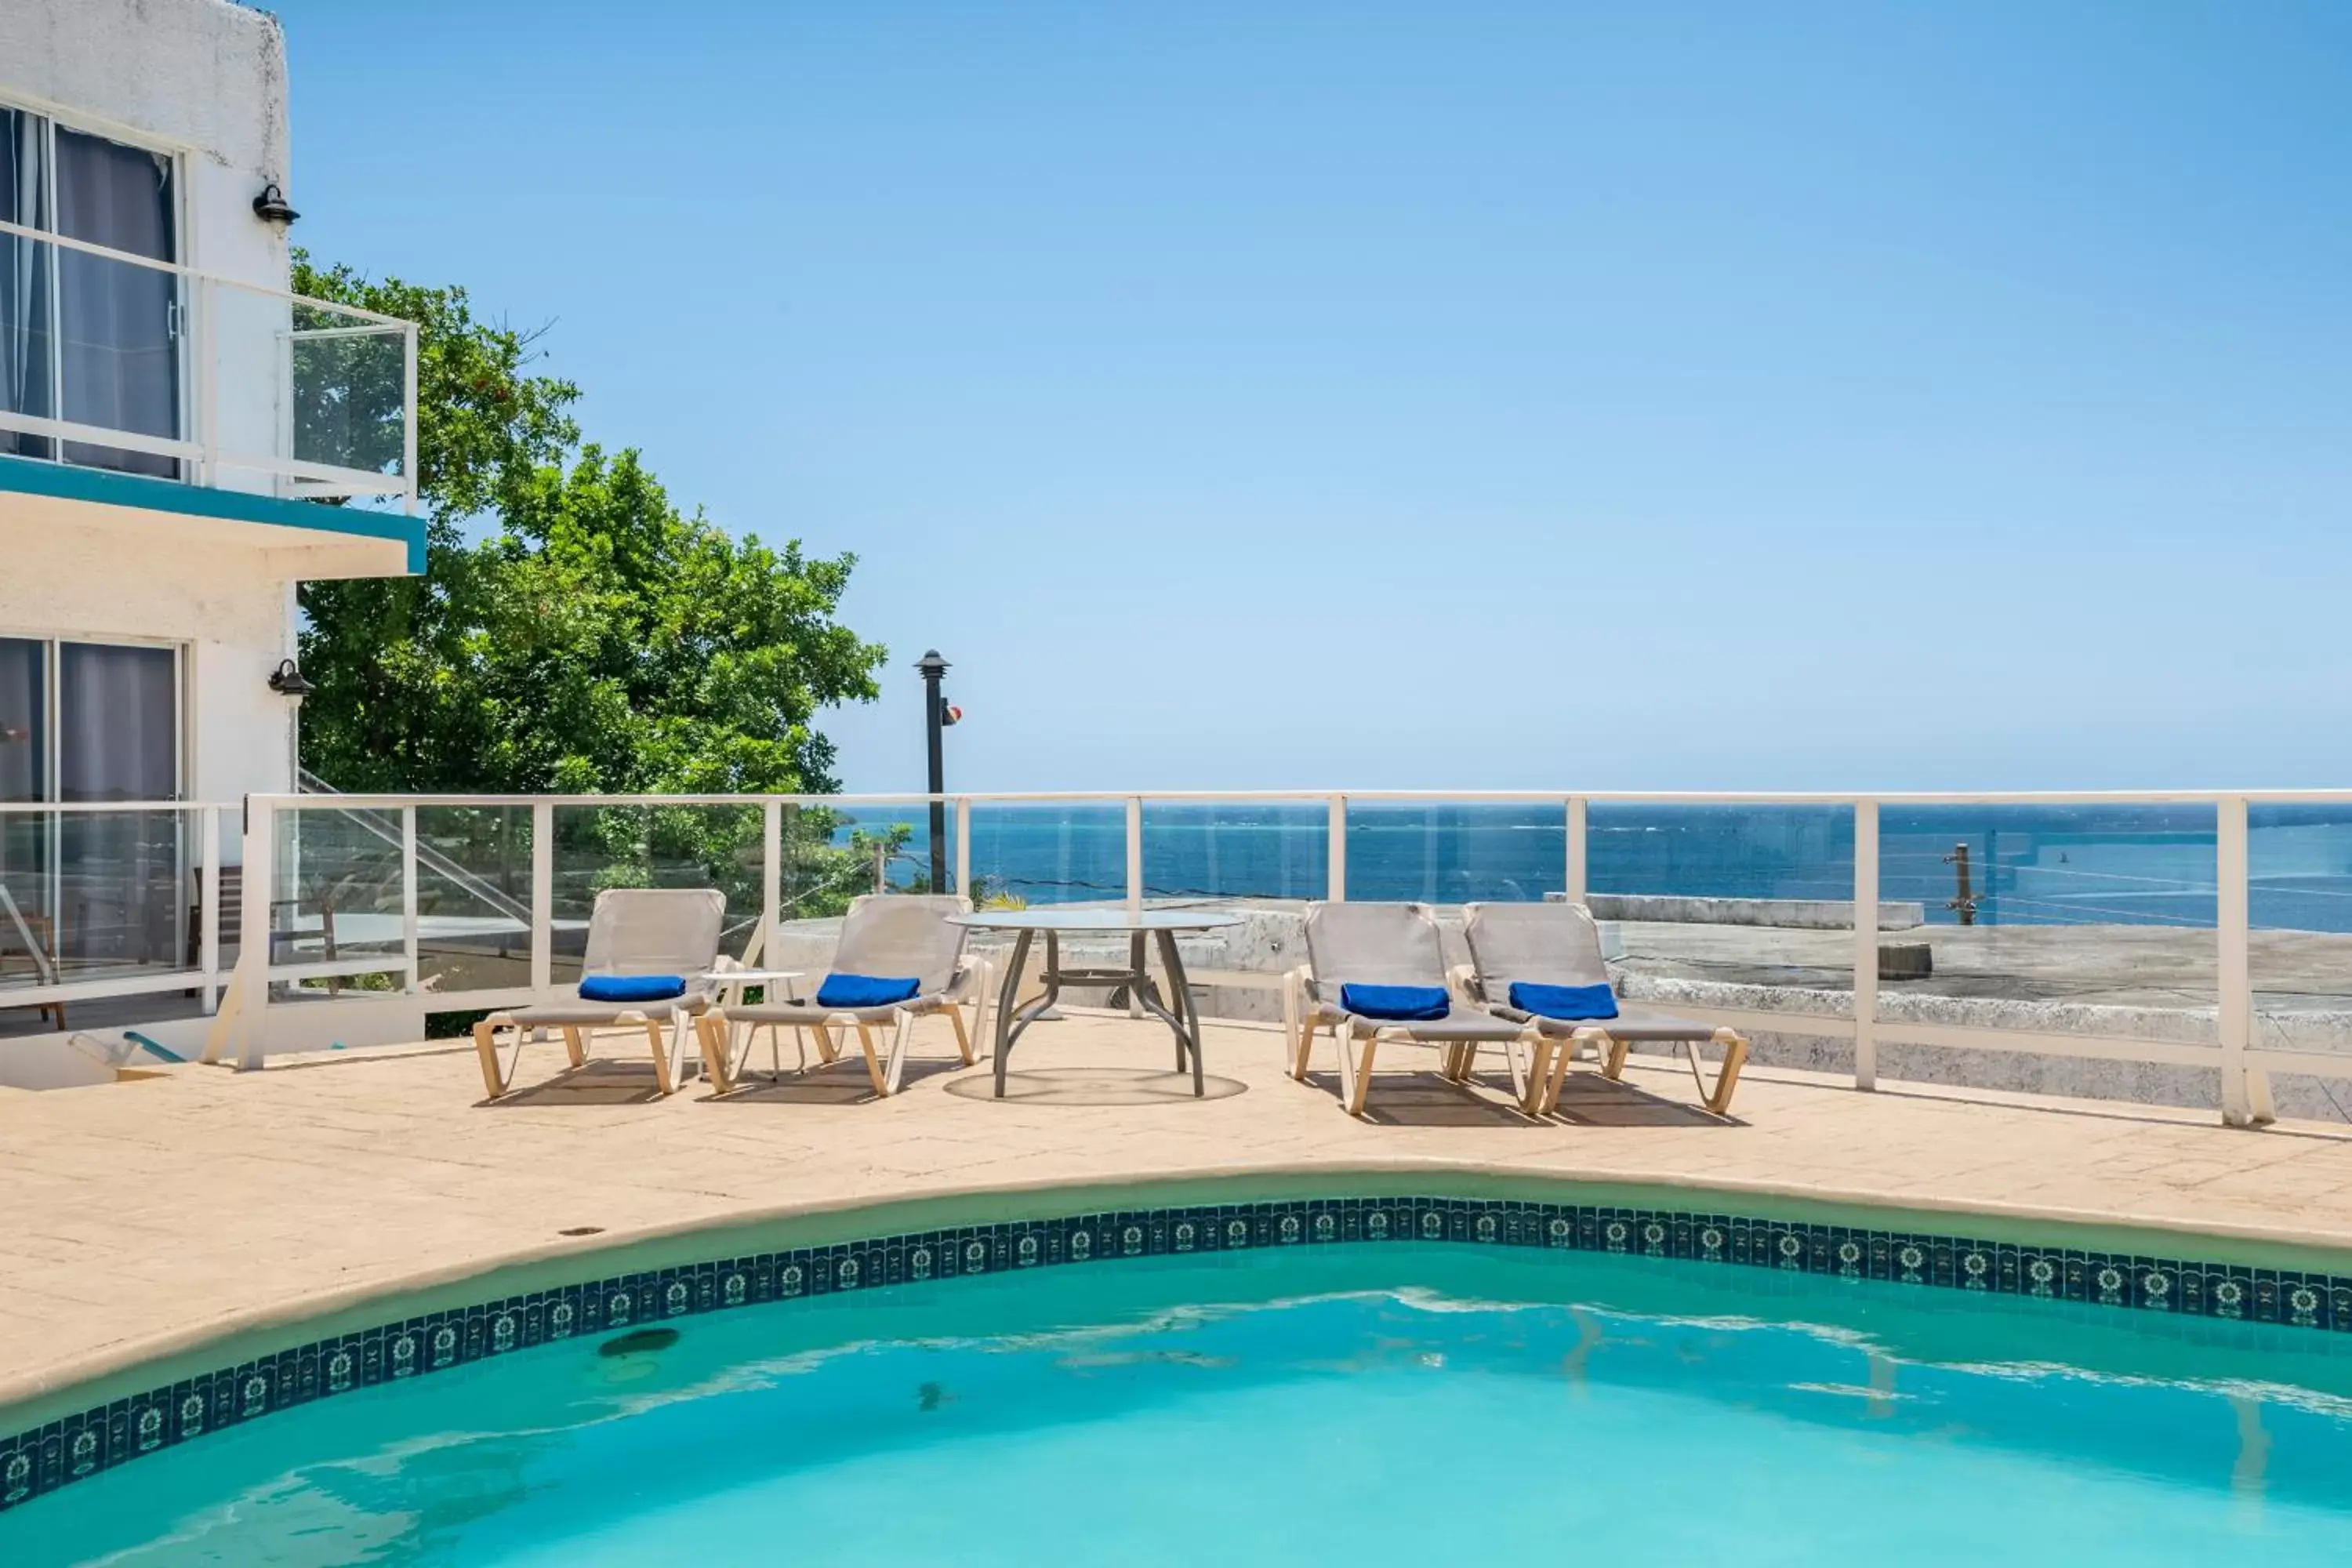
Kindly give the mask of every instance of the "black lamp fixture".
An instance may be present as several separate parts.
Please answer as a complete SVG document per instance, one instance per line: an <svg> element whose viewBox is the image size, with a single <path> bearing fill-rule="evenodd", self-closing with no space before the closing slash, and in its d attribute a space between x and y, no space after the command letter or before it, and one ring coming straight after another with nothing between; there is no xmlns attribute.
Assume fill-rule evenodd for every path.
<svg viewBox="0 0 2352 1568"><path fill-rule="evenodd" d="M253 210L257 217L271 225L282 235L300 216L287 201L279 184L274 181L267 184L252 203Z"/></svg>
<svg viewBox="0 0 2352 1568"><path fill-rule="evenodd" d="M292 658L283 659L267 679L270 689L298 706L317 689L302 674Z"/></svg>

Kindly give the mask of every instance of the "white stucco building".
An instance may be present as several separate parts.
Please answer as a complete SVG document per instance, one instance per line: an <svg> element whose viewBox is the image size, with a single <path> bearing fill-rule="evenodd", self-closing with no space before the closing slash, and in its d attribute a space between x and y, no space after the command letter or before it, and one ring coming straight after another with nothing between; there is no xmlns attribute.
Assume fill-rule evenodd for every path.
<svg viewBox="0 0 2352 1568"><path fill-rule="evenodd" d="M0 1037L106 1016L185 1020L211 1004L223 958L197 937L207 860L228 866L233 903L239 796L290 789L292 706L270 683L295 648L297 583L422 571L425 532L413 498L415 331L404 323L308 304L289 295L288 201L299 195L290 163L285 41L275 18L226 0L0 0ZM131 802L224 803L230 810L122 811Z"/></svg>

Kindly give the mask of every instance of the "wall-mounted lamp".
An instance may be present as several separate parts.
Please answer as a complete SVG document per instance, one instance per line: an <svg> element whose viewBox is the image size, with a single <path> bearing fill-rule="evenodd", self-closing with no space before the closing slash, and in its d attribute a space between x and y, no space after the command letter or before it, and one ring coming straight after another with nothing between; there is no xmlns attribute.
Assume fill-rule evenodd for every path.
<svg viewBox="0 0 2352 1568"><path fill-rule="evenodd" d="M271 182L267 184L251 204L257 217L269 224L282 235L300 216L287 201L278 183Z"/></svg>
<svg viewBox="0 0 2352 1568"><path fill-rule="evenodd" d="M316 689L301 673L293 658L286 658L267 679L270 690L287 699L298 708L303 700L313 693Z"/></svg>
<svg viewBox="0 0 2352 1568"><path fill-rule="evenodd" d="M268 679L268 689L287 700L289 711L288 778L286 788L289 791L299 791L301 777L299 734L299 710L304 700L317 689L301 673L295 660L290 657L283 658Z"/></svg>

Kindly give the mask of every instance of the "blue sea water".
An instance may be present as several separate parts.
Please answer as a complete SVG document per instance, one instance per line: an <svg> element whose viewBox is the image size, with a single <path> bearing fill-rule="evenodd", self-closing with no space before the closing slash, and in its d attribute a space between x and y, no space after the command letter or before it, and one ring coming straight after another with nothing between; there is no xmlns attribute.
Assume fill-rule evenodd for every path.
<svg viewBox="0 0 2352 1568"><path fill-rule="evenodd" d="M2216 914L2215 814L2206 806L1886 806L1879 825L1882 898L1920 903L1930 924L1958 921L1957 847L1965 845L1977 923L2212 926ZM1626 805L1601 803L1590 807L1588 884L1592 892L1783 899L1853 898L1853 815L1845 807ZM1349 898L1442 902L1539 898L1565 888L1566 816L1559 805L1421 804L1351 803L1345 846ZM1328 809L1315 802L1255 805L1146 804L1143 820L1144 890L1150 898L1323 898L1328 885ZM1118 805L979 805L972 808L971 864L976 883L1039 904L1119 897L1126 891L1125 814ZM2250 822L2252 922L2258 928L2352 932L2352 813L2339 807L2256 806ZM929 854L920 811L851 815L910 823L917 837L900 874L914 875Z"/></svg>
<svg viewBox="0 0 2352 1568"><path fill-rule="evenodd" d="M2343 1563L2352 1549L2352 1419L2337 1394L2288 1380L2342 1381L2330 1335L1943 1292L1650 1260L1536 1254L1520 1260L1405 1247L1283 1250L1174 1267L1063 1270L756 1308L691 1321L668 1348L612 1356L567 1342L303 1407L136 1461L0 1515L0 1560L12 1563L593 1564L1268 1563L1904 1564L2163 1568Z"/></svg>

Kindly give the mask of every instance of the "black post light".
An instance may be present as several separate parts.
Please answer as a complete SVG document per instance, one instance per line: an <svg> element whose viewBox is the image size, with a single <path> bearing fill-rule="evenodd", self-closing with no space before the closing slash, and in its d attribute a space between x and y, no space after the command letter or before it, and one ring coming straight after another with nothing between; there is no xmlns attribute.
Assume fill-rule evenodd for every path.
<svg viewBox="0 0 2352 1568"><path fill-rule="evenodd" d="M929 842L930 888L935 893L947 890L947 838L943 769L942 730L961 721L962 711L946 701L941 689L941 679L950 666L935 648L925 653L916 665L925 681L928 753L928 792L932 797L929 805Z"/></svg>

